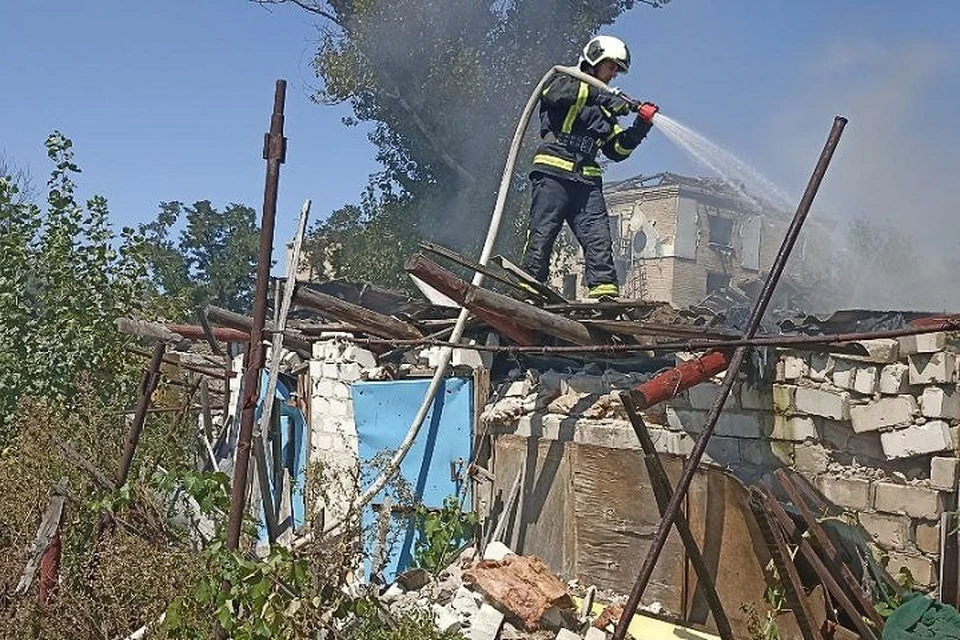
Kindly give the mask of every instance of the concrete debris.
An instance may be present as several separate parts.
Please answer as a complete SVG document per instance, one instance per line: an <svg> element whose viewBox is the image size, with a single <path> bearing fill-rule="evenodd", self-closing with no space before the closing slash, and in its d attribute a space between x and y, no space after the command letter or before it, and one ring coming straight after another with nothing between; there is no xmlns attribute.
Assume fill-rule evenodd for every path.
<svg viewBox="0 0 960 640"><path fill-rule="evenodd" d="M531 631L539 629L544 625L555 626L563 621L563 614L574 610L574 603L566 587L547 567L539 558L509 554L502 561L482 560L463 573L465 583L483 593L485 597L525 629ZM544 617L551 608L555 609L548 620Z"/></svg>
<svg viewBox="0 0 960 640"><path fill-rule="evenodd" d="M582 587L574 580L568 586L552 573L539 558L515 554L502 543L494 542L487 546L487 554L501 557L497 560L480 559L474 549L465 550L456 561L437 576L415 569L399 575L396 582L388 587L378 598L394 615L412 607L431 612L437 629L441 632L460 632L466 640L551 640L555 638L574 640L605 640L612 629L590 628L595 623L590 608L597 594L596 586ZM571 594L571 588L586 596L578 612ZM602 624L605 628L615 619L608 612ZM620 612L619 606L609 611Z"/></svg>

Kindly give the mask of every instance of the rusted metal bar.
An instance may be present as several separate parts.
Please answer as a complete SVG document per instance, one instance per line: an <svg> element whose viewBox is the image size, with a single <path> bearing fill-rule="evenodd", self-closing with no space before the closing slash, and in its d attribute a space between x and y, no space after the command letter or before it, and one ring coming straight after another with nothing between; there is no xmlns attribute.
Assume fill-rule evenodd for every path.
<svg viewBox="0 0 960 640"><path fill-rule="evenodd" d="M765 335L747 339L713 340L691 340L679 342L663 342L646 345L634 344L612 344L573 346L477 346L471 348L493 352L516 353L592 353L615 354L655 351L669 352L676 351L695 351L726 348L747 347L811 348L841 343L851 347L858 341L919 335L947 331L960 331L960 319L954 320L940 320L935 324L927 324L894 330L805 336L786 335L780 336ZM365 344L387 344L405 347L422 346L450 346L447 342L432 341L428 339L406 341L358 338L353 338L355 342ZM848 349L841 352L853 355L867 355L863 350ZM586 320L581 322L586 326L593 326L595 322ZM834 349L828 349L832 352L839 352Z"/></svg>
<svg viewBox="0 0 960 640"><path fill-rule="evenodd" d="M222 352L217 341L242 343L249 342L249 334L248 332L227 327L211 327L205 316L203 316L209 330L209 335L203 325L199 326L180 324L173 324L169 323L165 325L168 330L179 334L186 338L198 340L206 340L216 355L222 355Z"/></svg>
<svg viewBox="0 0 960 640"><path fill-rule="evenodd" d="M704 327L693 325L660 323L631 320L591 319L586 318L578 320L586 326L599 329L609 333L636 336L656 336L671 337L677 339L700 340L707 340L719 342L730 340L736 340L741 337L739 333L723 329L722 327Z"/></svg>
<svg viewBox="0 0 960 640"><path fill-rule="evenodd" d="M792 543L797 545L801 555L812 568L831 595L846 613L854 627L864 640L877 640L874 630L868 625L855 605L840 586L831 572L814 550L807 539L776 499L771 495L765 487L760 487L760 491L766 495L767 509L778 522L788 538Z"/></svg>
<svg viewBox="0 0 960 640"><path fill-rule="evenodd" d="M151 397L157 386L166 346L165 342L158 342L154 348L148 368L144 375L141 385L141 391L132 422L127 432L122 458L115 478L117 486L122 486L126 481L145 421Z"/></svg>
<svg viewBox="0 0 960 640"><path fill-rule="evenodd" d="M613 635L613 640L623 640L630 620L636 611L643 593L652 575L656 563L663 549L674 518L679 510L706 449L727 398L736 379L746 354L747 347L739 347L734 351L715 400L706 418L704 426L691 451L665 516L659 524L634 587L624 607L624 616L619 620ZM745 338L752 338L759 328L763 316L801 230L847 121L841 117L836 117L830 134L781 246L762 288L745 333Z"/></svg>
<svg viewBox="0 0 960 640"><path fill-rule="evenodd" d="M421 254L416 254L407 261L405 268L407 272L419 278L457 303L469 309L475 316L519 345L532 345L537 343L536 333L518 324L509 316L479 307L466 306L466 297L473 285L455 276ZM447 341L443 345L450 346Z"/></svg>
<svg viewBox="0 0 960 640"><path fill-rule="evenodd" d="M733 632L711 575L685 515L678 511L674 523L698 579L698 586L712 613L721 640L734 640ZM641 445L650 483L662 517L664 516L673 491L669 478L658 456L655 445L642 417L628 394L621 394L620 399Z"/></svg>
<svg viewBox="0 0 960 640"><path fill-rule="evenodd" d="M394 317L376 312L359 305L347 302L334 296L310 289L302 285L297 285L293 295L293 300L299 305L313 309L328 317L352 324L359 330L373 335L390 338L409 339L416 339L422 337L422 333L412 325Z"/></svg>
<svg viewBox="0 0 960 640"><path fill-rule="evenodd" d="M281 79L276 82L273 111L269 133L265 135L263 154L267 164L252 320L247 365L244 378L242 410L231 489L231 503L226 535L226 549L231 550L238 548L242 521L246 503L246 492L253 430L264 357L263 348L263 333L267 308L267 295L269 283L275 225L280 167L285 158L286 141L283 134L286 81Z"/></svg>
<svg viewBox="0 0 960 640"><path fill-rule="evenodd" d="M807 526L807 531L822 552L826 559L824 563L831 573L843 579L847 586L850 594L859 606L860 610L878 629L882 630L884 621L871 601L864 592L862 587L843 560L807 504L783 469L777 469L774 474L778 482L794 505L798 509L803 520Z"/></svg>
<svg viewBox="0 0 960 640"><path fill-rule="evenodd" d="M778 574L787 605L793 613L803 640L829 640L818 627L802 584L780 528L770 512L768 495L756 487L750 487L749 492L749 506L756 520Z"/></svg>

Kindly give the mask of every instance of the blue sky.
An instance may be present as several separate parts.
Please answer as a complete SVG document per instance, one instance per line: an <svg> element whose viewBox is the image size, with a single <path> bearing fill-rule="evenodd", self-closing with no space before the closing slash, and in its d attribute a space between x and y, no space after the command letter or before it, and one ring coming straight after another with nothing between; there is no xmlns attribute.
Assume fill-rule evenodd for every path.
<svg viewBox="0 0 960 640"><path fill-rule="evenodd" d="M162 0L151 2L36 0L32 2L4 2L0 14L0 151L16 164L27 167L41 186L48 169L42 141L55 128L74 139L83 195L105 195L117 226L151 220L160 201L210 199L217 207L235 201L261 209L263 188L262 136L268 128L275 79L284 78L289 82L286 108L287 162L282 169L276 247L292 236L301 201L312 198L314 220L357 198L376 162L364 129L341 124L348 108L315 105L308 98L316 82L309 65L317 35L314 18L290 5L267 10L244 0ZM944 0L922 2L797 0L676 0L658 11L640 4L605 31L626 39L634 52L634 69L618 82L627 93L659 102L664 112L704 134L757 167L792 195L801 192L836 113L851 121L818 203L834 212L854 212L924 223L922 231L943 239L942 225L953 221L960 197L956 175L960 160L960 126L955 112L960 98L960 3ZM610 171L610 179L669 170L690 174L701 172L655 131L635 157ZM948 250L957 255L956 241L950 237ZM917 195L922 194L923 211L916 210Z"/></svg>

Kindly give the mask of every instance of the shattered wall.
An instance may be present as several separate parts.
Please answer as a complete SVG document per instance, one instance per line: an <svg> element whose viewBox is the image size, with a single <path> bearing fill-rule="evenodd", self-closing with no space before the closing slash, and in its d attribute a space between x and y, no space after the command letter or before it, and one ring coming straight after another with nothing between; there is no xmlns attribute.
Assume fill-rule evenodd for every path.
<svg viewBox="0 0 960 640"><path fill-rule="evenodd" d="M707 448L706 461L730 470L745 483L769 482L772 470L788 466L802 475L831 502L851 515L888 557L890 574L906 568L920 586L937 584L942 532L941 518L954 507L957 478L956 440L960 415L960 397L957 393L957 352L960 347L941 334L865 342L867 357L782 351L778 355L775 380L756 389L743 380L734 387ZM594 445L612 449L638 449L637 440L613 391L636 385L642 376L603 372L560 373L549 371L504 385L482 414L481 424L498 438L520 436L532 441ZM719 387L719 378L700 385L643 413L659 452L688 455ZM559 548L547 537L528 536L524 552L556 556ZM554 558L555 569L572 568L571 551ZM622 567L611 567L606 579L612 586L623 581ZM566 464L561 448L554 448L555 466ZM497 451L508 445L506 439L495 444L494 471Z"/></svg>

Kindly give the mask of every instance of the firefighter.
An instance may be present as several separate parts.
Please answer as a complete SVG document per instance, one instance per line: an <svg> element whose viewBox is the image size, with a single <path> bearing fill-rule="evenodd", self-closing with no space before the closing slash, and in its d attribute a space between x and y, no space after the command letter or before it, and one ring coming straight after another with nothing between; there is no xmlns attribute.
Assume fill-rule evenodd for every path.
<svg viewBox="0 0 960 640"><path fill-rule="evenodd" d="M630 114L634 109L629 102L614 93L604 92L587 83L564 74L558 74L545 86L540 99L540 128L541 142L534 156L530 179L533 184L529 226L522 267L537 280L545 283L549 274L549 263L555 240L565 221L569 224L584 253L586 286L590 298L616 297L620 294L614 265L608 217L602 191L602 170L596 160L597 152L616 162L626 159L649 132L658 107L650 102L640 105L634 122L627 129L618 125L618 117ZM620 73L627 73L630 63L630 53L625 43L618 38L600 35L589 40L579 59L579 70L609 84Z"/></svg>

